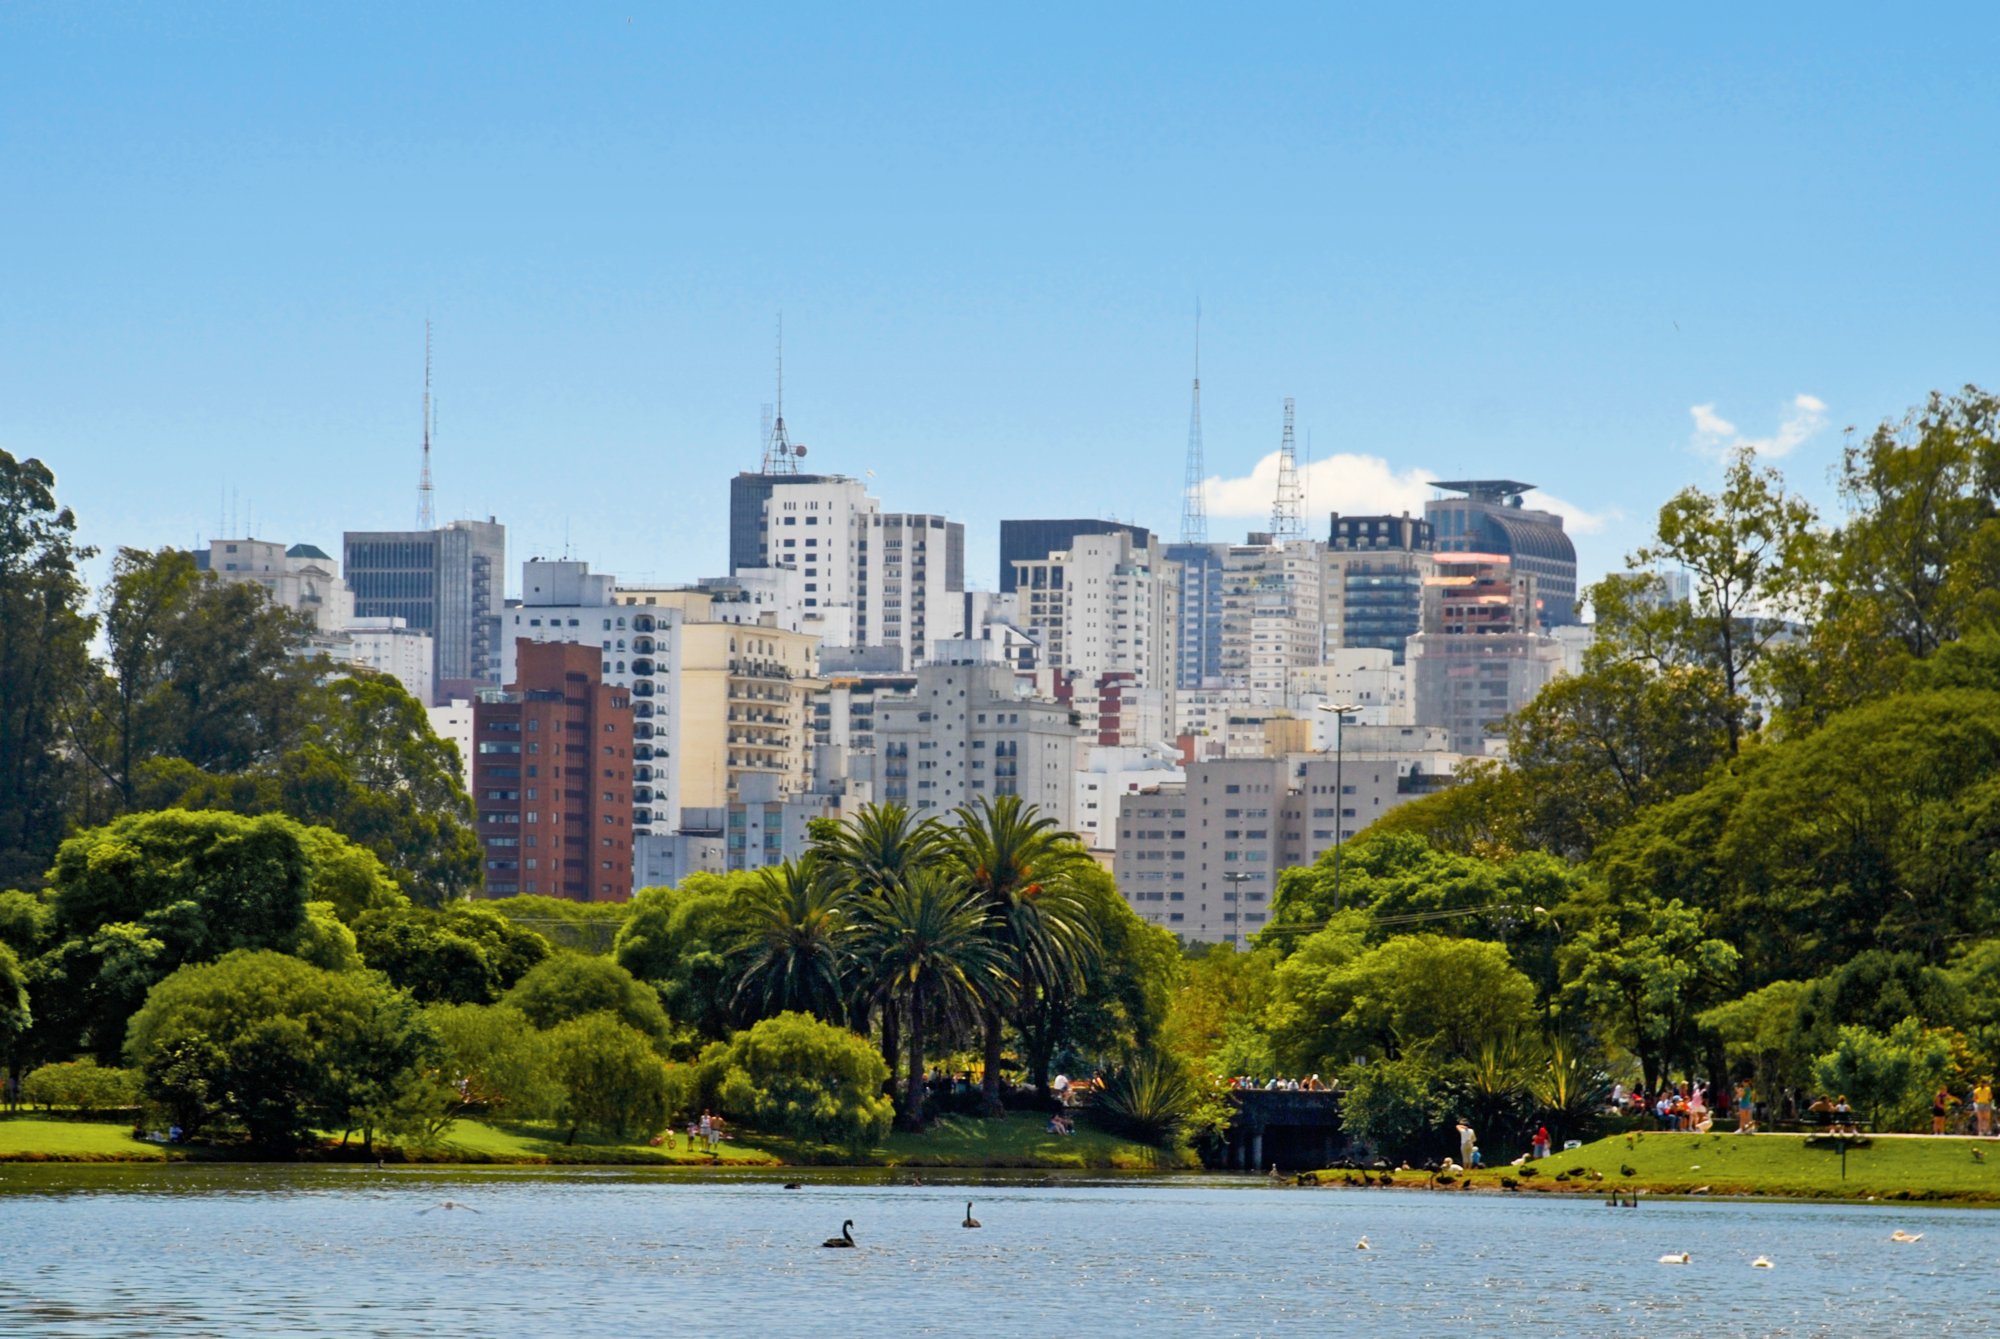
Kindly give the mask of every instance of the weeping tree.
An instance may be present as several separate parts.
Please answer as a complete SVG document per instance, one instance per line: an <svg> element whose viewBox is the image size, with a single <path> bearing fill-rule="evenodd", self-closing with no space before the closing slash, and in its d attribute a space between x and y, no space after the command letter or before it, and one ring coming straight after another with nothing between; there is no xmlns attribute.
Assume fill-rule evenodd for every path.
<svg viewBox="0 0 2000 1339"><path fill-rule="evenodd" d="M919 818L901 803L867 805L844 823L830 824L813 848L831 879L841 885L860 908L879 901L909 875L931 863L939 856L943 832L936 820ZM868 1033L878 1004L882 1015L882 1055L892 1074L898 1069L900 1027L898 1005L881 976L865 958L858 963L850 1022L859 1033Z"/></svg>
<svg viewBox="0 0 2000 1339"><path fill-rule="evenodd" d="M928 1037L960 1035L977 1024L989 1001L1005 994L1005 962L999 946L989 934L985 906L979 895L943 869L917 866L858 907L857 957L869 963L871 972L906 1023L907 1080L900 1124L913 1131L923 1126L925 1055Z"/></svg>
<svg viewBox="0 0 2000 1339"><path fill-rule="evenodd" d="M987 933L1004 963L1008 989L985 1002L981 1018L984 1046L983 1099L987 1115L1003 1114L999 1077L1007 1009L1024 1004L1043 1005L1069 997L1079 990L1098 950L1093 923L1074 883L1091 860L1077 838L1012 794L989 800L984 797L955 811L958 826L948 835L944 852L946 864L978 898L986 917Z"/></svg>
<svg viewBox="0 0 2000 1339"><path fill-rule="evenodd" d="M759 884L745 899L741 910L747 933L738 950L742 964L733 1004L742 1015L753 1021L787 1011L805 1012L830 1023L842 1021L850 930L844 907L844 891L811 855L762 871Z"/></svg>

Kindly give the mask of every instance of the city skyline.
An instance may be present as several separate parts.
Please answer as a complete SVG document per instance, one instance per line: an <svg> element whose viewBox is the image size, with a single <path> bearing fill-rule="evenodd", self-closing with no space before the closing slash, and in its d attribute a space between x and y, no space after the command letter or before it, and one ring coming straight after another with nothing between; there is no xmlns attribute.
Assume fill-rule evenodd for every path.
<svg viewBox="0 0 2000 1339"><path fill-rule="evenodd" d="M1928 35L1837 13L1729 15L1726 42L1692 22L1617 37L1558 15L1334 16L1296 8L1225 23L1185 10L1134 25L1109 15L1065 16L1060 30L959 16L676 15L603 8L554 15L502 5L476 22L375 8L334 16L16 9L0 20L0 169L23 201L0 273L0 442L52 464L92 543L188 546L225 528L329 545L342 529L405 529L416 520L425 319L435 322L438 516L502 519L521 554L573 552L634 580L689 580L721 570L726 478L757 463L760 408L774 397L775 324L786 314L788 420L814 469L866 478L887 509L941 512L967 524L969 581L994 583L1000 518L1097 514L1174 533L1199 299L1212 537L1255 528L1270 504L1283 398L1296 396L1312 513L1419 509L1425 478L1506 475L1539 483L1569 517L1585 579L1616 566L1674 490L1714 482L1721 448L1759 440L1826 512L1844 426L1869 426L2000 365L2000 339L1983 309L1996 264L1980 228L1995 194L1986 92L1976 71L1937 67ZM1920 199L1949 171L1955 209L1884 205Z"/></svg>

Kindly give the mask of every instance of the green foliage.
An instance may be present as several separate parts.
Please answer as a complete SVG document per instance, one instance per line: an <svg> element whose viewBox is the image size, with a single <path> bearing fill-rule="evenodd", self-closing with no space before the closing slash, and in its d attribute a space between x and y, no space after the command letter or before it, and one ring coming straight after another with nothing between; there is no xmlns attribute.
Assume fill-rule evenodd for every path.
<svg viewBox="0 0 2000 1339"><path fill-rule="evenodd" d="M1855 956L1826 975L1805 984L1796 995L1789 1049L1799 1057L1818 1057L1836 1046L1840 1030L1851 1025L1886 1033L1907 1016L1933 1026L1957 1025L1967 1014L1969 1003L1953 973L1930 965L1918 955L1870 950Z"/></svg>
<svg viewBox="0 0 2000 1339"><path fill-rule="evenodd" d="M1455 1059L1472 1059L1482 1046L1520 1031L1531 1023L1535 990L1500 945L1428 934L1400 936L1363 952L1352 932L1334 928L1316 936L1278 970L1270 1012L1272 1037L1280 1069L1290 1072L1332 1072L1359 1055L1397 1056L1413 1048Z"/></svg>
<svg viewBox="0 0 2000 1339"><path fill-rule="evenodd" d="M551 954L547 941L480 904L454 903L440 910L411 906L365 914L356 924L355 935L364 960L422 1003L492 1004Z"/></svg>
<svg viewBox="0 0 2000 1339"><path fill-rule="evenodd" d="M541 935L553 946L592 954L612 953L614 940L633 909L635 902L582 902L553 896L517 895L512 897L482 900L481 905L521 927Z"/></svg>
<svg viewBox="0 0 2000 1339"><path fill-rule="evenodd" d="M420 1083L437 1044L412 1000L369 973L326 971L279 952L241 950L210 964L182 968L156 986L132 1022L125 1050L130 1061L144 1070L146 1094L191 1132L215 1129L220 1122L240 1126L255 1147L269 1153L289 1153L304 1145L315 1128L343 1131L393 1128L393 1118Z"/></svg>
<svg viewBox="0 0 2000 1339"><path fill-rule="evenodd" d="M4 941L0 941L0 1059L10 1059L19 1040L32 1023L27 973L16 954Z"/></svg>
<svg viewBox="0 0 2000 1339"><path fill-rule="evenodd" d="M524 1015L535 1027L546 1030L597 1013L608 1013L647 1039L656 1049L664 1051L675 1039L674 1029L660 1003L656 992L613 961L560 952L532 968L503 998L504 1003Z"/></svg>
<svg viewBox="0 0 2000 1339"><path fill-rule="evenodd" d="M329 971L357 971L362 965L354 932L340 920L333 905L325 902L309 902L306 907L306 918L292 952L306 962Z"/></svg>
<svg viewBox="0 0 2000 1339"><path fill-rule="evenodd" d="M440 1040L441 1054L436 1076L446 1093L441 1115L444 1123L470 1112L493 1113L512 1119L531 1119L553 1112L559 1102L550 1034L538 1030L517 1010L508 1007L471 1004L440 1004L427 1007L424 1015Z"/></svg>
<svg viewBox="0 0 2000 1339"><path fill-rule="evenodd" d="M1773 1095L1787 1087L1802 1086L1806 1076L1797 1047L1795 1023L1806 984L1795 981L1778 981L1700 1013L1698 1024L1721 1039L1728 1060L1735 1070L1748 1069L1759 1092Z"/></svg>
<svg viewBox="0 0 2000 1339"><path fill-rule="evenodd" d="M134 1107L139 1102L141 1074L134 1070L99 1066L91 1059L78 1061L46 1064L30 1072L21 1081L21 1096L24 1103L46 1109L57 1107L70 1108L82 1116Z"/></svg>
<svg viewBox="0 0 2000 1339"><path fill-rule="evenodd" d="M87 648L94 626L83 610L85 590L76 568L95 552L76 543L74 514L56 501L54 475L42 461L0 451L0 886L38 880L47 868L67 826L66 802L74 784L75 756L65 745L64 720L89 690L93 677Z"/></svg>
<svg viewBox="0 0 2000 1339"><path fill-rule="evenodd" d="M1455 1158L1458 1151L1450 1129L1460 1091L1447 1070L1422 1051L1374 1061L1353 1071L1343 1095L1341 1111L1342 1128L1350 1137L1364 1142L1381 1156L1393 1159L1423 1160L1448 1149Z"/></svg>
<svg viewBox="0 0 2000 1339"><path fill-rule="evenodd" d="M1832 1095L1845 1097L1856 1110L1877 1123L1878 1128L1912 1130L1928 1127L1927 1114L1932 1094L1944 1083L1951 1070L1951 1045L1942 1033L1926 1029L1916 1018L1904 1018L1885 1033L1863 1027L1841 1026L1834 1048L1816 1061L1813 1074L1820 1089Z"/></svg>
<svg viewBox="0 0 2000 1339"><path fill-rule="evenodd" d="M742 902L740 913L745 929L734 1001L740 1016L751 1020L787 1011L805 1012L829 1022L843 1017L850 928L839 885L815 857L760 871L758 885Z"/></svg>
<svg viewBox="0 0 2000 1339"><path fill-rule="evenodd" d="M1604 913L1577 933L1565 952L1568 1002L1596 1024L1601 1036L1639 1056L1648 1092L1673 1064L1688 1072L1697 1058L1696 1015L1719 1001L1734 984L1740 956L1732 944L1708 934L1701 913L1676 900Z"/></svg>
<svg viewBox="0 0 2000 1339"><path fill-rule="evenodd" d="M590 1130L618 1137L664 1129L670 1117L673 1086L668 1067L653 1049L650 1038L610 1013L599 1012L569 1019L551 1028L546 1039L556 1094L556 1118L569 1129L572 1142L579 1131Z"/></svg>
<svg viewBox="0 0 2000 1339"><path fill-rule="evenodd" d="M0 890L0 945L7 945L23 958L33 957L43 949L54 930L54 912L46 900L39 895L17 890Z"/></svg>
<svg viewBox="0 0 2000 1339"><path fill-rule="evenodd" d="M1210 1073L1225 1075L1267 1075L1275 1071L1275 1060L1261 1022L1271 997L1278 954L1266 948L1244 953L1227 944L1201 946L1187 957L1182 985L1174 994L1162 1034L1165 1048Z"/></svg>
<svg viewBox="0 0 2000 1339"><path fill-rule="evenodd" d="M1091 1120L1109 1131L1163 1149L1183 1145L1193 1133L1208 1098L1205 1088L1185 1063L1163 1052L1146 1050L1112 1070L1087 1112Z"/></svg>
<svg viewBox="0 0 2000 1339"><path fill-rule="evenodd" d="M704 1057L704 1067L716 1070L716 1096L725 1115L758 1128L853 1149L869 1148L888 1134L893 1108L882 1092L888 1068L874 1048L851 1032L795 1011L764 1020L738 1035L723 1053Z"/></svg>

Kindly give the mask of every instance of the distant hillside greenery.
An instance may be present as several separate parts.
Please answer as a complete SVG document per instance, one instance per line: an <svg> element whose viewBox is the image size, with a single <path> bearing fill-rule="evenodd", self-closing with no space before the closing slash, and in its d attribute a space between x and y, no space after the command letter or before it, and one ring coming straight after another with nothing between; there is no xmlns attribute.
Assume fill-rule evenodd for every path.
<svg viewBox="0 0 2000 1339"><path fill-rule="evenodd" d="M712 1111L741 1126L840 1149L1014 1109L1053 1112L1064 1078L1103 1077L1079 1116L1171 1146L1209 1147L1230 1116L1226 1079L1320 1078L1339 1087L1348 1134L1396 1158L1455 1154L1454 1121L1471 1121L1491 1159L1545 1124L1558 1138L1600 1128L1610 1086L1704 1085L1713 1109L1746 1084L1767 1120L1829 1091L1884 1128L1929 1128L1933 1094L1946 1089L1951 1123L1974 1084L2000 1068L2000 430L1992 397L1968 387L1850 441L1841 468L1842 515L1824 519L1749 453L1729 460L1718 487L1669 498L1629 569L1589 588L1597 637L1582 666L1496 729L1509 762L1470 765L1454 787L1397 809L1333 856L1282 874L1268 927L1246 948L1184 946L1139 919L1076 840L1012 798L963 810L944 826L888 804L816 829L806 858L747 875L701 875L612 906L527 897L476 903L481 857L455 754L393 680L313 662L302 625L252 586L221 583L181 553L122 550L95 593L48 467L0 452L0 889L0 1066L56 1111L138 1102L142 1124L222 1146L286 1157L325 1141L434 1147L462 1117L533 1123L572 1141L638 1140ZM1691 600L1667 600L1666 571L1687 573Z"/></svg>

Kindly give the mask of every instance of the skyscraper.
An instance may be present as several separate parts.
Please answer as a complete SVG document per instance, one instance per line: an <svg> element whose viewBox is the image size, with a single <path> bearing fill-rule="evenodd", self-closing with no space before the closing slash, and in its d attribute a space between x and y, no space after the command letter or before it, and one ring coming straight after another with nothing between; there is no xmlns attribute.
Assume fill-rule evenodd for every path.
<svg viewBox="0 0 2000 1339"><path fill-rule="evenodd" d="M1073 549L1076 538L1086 535L1127 534L1135 547L1144 548L1151 544L1151 534L1147 528L1116 521L1086 518L1082 519L1042 519L1002 520L1000 524L1000 556L999 589L1003 594L1016 590L1018 563L1047 559L1052 554Z"/></svg>
<svg viewBox="0 0 2000 1339"><path fill-rule="evenodd" d="M1435 481L1433 487L1466 495L1433 499L1426 504L1425 517L1432 525L1437 552L1489 553L1511 558L1514 572L1533 576L1541 603L1538 621L1543 628L1580 622L1577 606L1577 566L1575 548L1564 529L1561 517L1553 512L1526 508L1523 495L1535 485L1508 480Z"/></svg>
<svg viewBox="0 0 2000 1339"><path fill-rule="evenodd" d="M389 532L345 532L344 567L357 618L402 618L407 627L432 635L434 705L500 684L500 619L504 601L505 527L490 516L486 522L458 520L438 529Z"/></svg>

